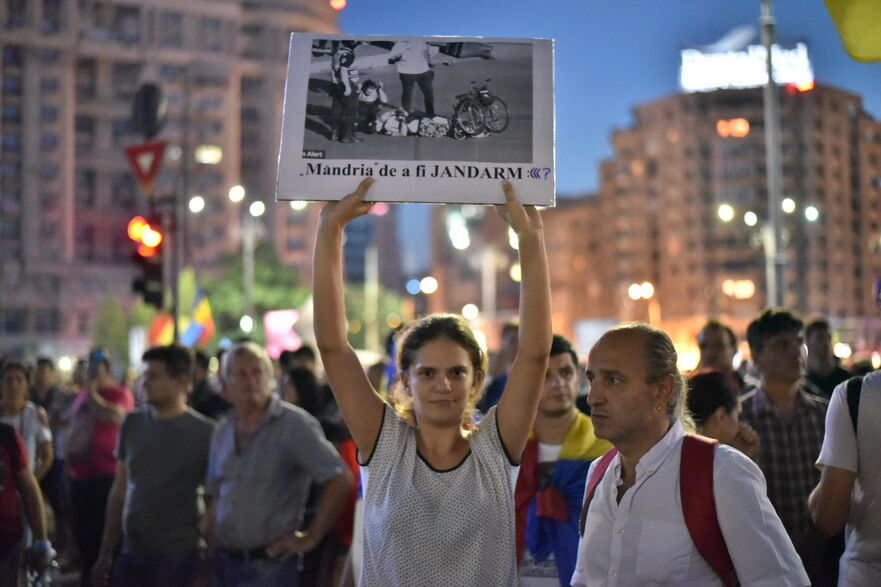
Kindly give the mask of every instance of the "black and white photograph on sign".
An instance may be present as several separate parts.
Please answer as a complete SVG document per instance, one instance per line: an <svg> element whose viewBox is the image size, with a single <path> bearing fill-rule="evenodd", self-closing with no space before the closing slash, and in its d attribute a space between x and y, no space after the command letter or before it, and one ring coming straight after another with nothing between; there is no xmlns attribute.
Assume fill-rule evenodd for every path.
<svg viewBox="0 0 881 587"><path fill-rule="evenodd" d="M304 129L303 150L320 159L343 159L381 157L385 159L508 162L524 163L532 160L532 46L525 43L456 42L428 42L420 38L398 41L374 41L315 39L312 46L312 61Z"/></svg>
<svg viewBox="0 0 881 587"><path fill-rule="evenodd" d="M286 81L276 197L280 200L334 200L351 191L361 178L376 178L370 194L379 201L400 202L500 204L504 201L500 180L511 181L523 203L550 206L555 202L553 41L546 39L455 37L360 36L292 33Z"/></svg>

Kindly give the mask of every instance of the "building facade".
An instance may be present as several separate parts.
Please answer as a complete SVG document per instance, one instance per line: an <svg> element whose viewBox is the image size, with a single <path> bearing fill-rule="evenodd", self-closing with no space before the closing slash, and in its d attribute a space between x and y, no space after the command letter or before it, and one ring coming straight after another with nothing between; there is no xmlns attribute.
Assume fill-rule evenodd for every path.
<svg viewBox="0 0 881 587"><path fill-rule="evenodd" d="M127 307L134 301L130 287L136 271L124 227L133 215L147 212L147 201L123 154L124 147L145 140L131 129L132 97L144 81L158 83L166 100L166 124L157 138L169 143L154 195L158 210L168 209L176 199L202 195L206 207L198 214L185 214L184 262L205 273L215 269L222 254L237 251L241 241L240 215L251 200L265 200L264 234L274 242L282 260L308 276L316 212L313 207L274 205L277 158L289 34L293 31L337 33L337 13L323 0L3 0L0 4L0 50L2 57L0 104L0 274L0 352L81 354L88 346L101 300L111 296ZM245 187L246 197L239 205L228 201L228 189L237 183Z"/></svg>
<svg viewBox="0 0 881 587"><path fill-rule="evenodd" d="M552 266L567 267L554 286L555 327L573 334L579 321L630 320L660 322L680 341L689 341L708 316L730 322L742 333L750 319L767 304L763 243L767 204L762 89L733 89L677 94L635 108L635 125L612 133L614 157L602 163L600 192L546 214L549 231L549 253ZM786 305L808 317L822 315L831 318L853 342L879 346L867 332L879 315L878 282L881 277L881 123L864 111L860 97L842 90L817 84L811 91L781 91L783 187L786 208L781 214L786 257ZM651 284L652 296L632 298L632 285ZM578 243L558 261L555 248L566 249L564 243ZM586 227L596 235L582 234Z"/></svg>

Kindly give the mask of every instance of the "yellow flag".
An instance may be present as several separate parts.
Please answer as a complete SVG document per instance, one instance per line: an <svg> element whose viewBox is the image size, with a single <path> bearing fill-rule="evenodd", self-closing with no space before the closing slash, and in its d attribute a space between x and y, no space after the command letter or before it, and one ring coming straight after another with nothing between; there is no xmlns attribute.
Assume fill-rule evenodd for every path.
<svg viewBox="0 0 881 587"><path fill-rule="evenodd" d="M881 0L824 0L841 38L845 49L850 56L859 61L881 61Z"/></svg>

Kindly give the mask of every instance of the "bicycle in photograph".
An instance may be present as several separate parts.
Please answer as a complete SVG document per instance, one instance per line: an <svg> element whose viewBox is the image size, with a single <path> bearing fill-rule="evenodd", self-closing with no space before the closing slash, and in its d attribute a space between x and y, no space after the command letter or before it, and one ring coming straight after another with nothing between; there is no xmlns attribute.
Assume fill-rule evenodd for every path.
<svg viewBox="0 0 881 587"><path fill-rule="evenodd" d="M501 133L507 128L510 119L507 107L503 100L489 91L487 85L492 80L488 78L484 84L478 87L476 82L472 81L468 92L456 96L457 102L454 107L454 111L451 131L455 139L460 140L486 133Z"/></svg>

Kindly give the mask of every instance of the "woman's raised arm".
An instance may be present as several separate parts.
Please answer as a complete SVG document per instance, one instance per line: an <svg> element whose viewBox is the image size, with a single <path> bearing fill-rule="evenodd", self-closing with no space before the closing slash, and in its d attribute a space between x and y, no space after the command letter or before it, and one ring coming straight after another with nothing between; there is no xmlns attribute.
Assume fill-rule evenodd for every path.
<svg viewBox="0 0 881 587"><path fill-rule="evenodd" d="M511 184L505 180L503 184L506 200L506 204L502 214L518 237L521 272L519 311L520 320L518 346L498 408L498 422L501 438L510 457L519 462L533 424L546 372L552 337L549 278L541 218L534 206L524 206L517 201Z"/></svg>
<svg viewBox="0 0 881 587"><path fill-rule="evenodd" d="M314 253L313 280L314 328L318 348L333 392L341 409L344 419L363 458L370 458L382 423L384 403L370 384L355 352L348 342L343 282L342 243L345 226L352 220L369 212L373 204L362 201L373 181L370 177L362 181L354 192L340 201L326 204L321 212Z"/></svg>

